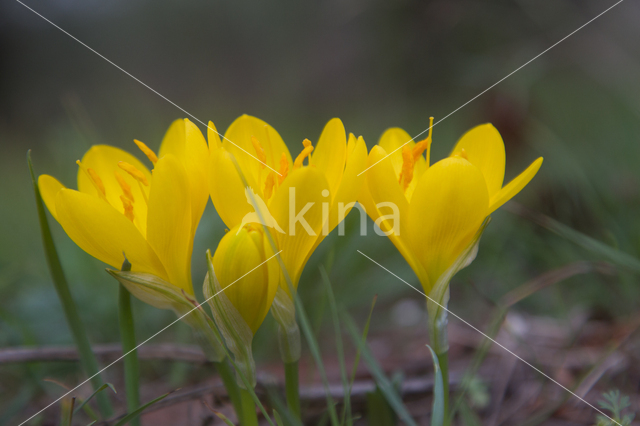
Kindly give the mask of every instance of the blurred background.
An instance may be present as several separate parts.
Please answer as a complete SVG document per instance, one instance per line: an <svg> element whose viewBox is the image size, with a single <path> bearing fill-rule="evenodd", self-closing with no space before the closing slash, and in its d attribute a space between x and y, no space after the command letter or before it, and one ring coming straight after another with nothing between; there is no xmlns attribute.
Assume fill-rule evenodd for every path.
<svg viewBox="0 0 640 426"><path fill-rule="evenodd" d="M328 119L340 116L349 132L363 136L370 149L386 128L398 126L415 135L427 128L430 115L437 121L612 5L614 1L454 0L424 1L340 0L301 2L110 1L32 0L25 3L202 121L212 120L221 132L243 112L262 118L277 129L295 154L305 137L315 142ZM510 206L495 213L473 264L453 279L450 309L485 330L496 304L506 294L542 276L545 284L510 308L511 326L527 341L534 323L538 333L566 331L558 349L610 348L610 338L624 336L624 360L602 373L584 395L596 402L599 392L618 387L638 404L640 343L635 331L640 300L640 167L640 3L624 2L435 127L432 160L445 156L461 134L479 123L492 122L502 134L507 150L507 182L540 155L546 159L538 175ZM4 1L0 11L0 347L66 345L73 344L45 262L25 155L31 148L36 174L49 173L75 188L76 162L92 144L107 143L135 152L134 137L156 149L170 123L186 114L16 2ZM304 300L325 300L317 266L327 266L338 300L360 319L377 293L379 297L372 324L372 348L388 371L402 370L409 376L429 371L424 303L420 295L358 254L358 248L413 284L418 281L388 239L376 235L369 220L369 235L330 236L313 256L300 283ZM103 270L105 266L78 249L50 217L54 236L72 291L94 344L118 342L116 284ZM62 392L60 387L42 380L49 377L73 385L82 375L74 362L0 364L0 424L15 424ZM173 388L200 381L201 365L148 361L141 366L149 388L154 382ZM225 229L210 203L201 223L192 263L195 288L205 275L204 249L215 248ZM172 312L161 312L135 301L139 341L148 337L174 319ZM325 303L308 303L310 314L319 332L329 366L336 355ZM475 344L463 340L470 331L452 318L452 361L463 372ZM258 366L278 363L272 320L261 328L255 346ZM498 411L491 369L478 393L490 402L469 404L483 419ZM568 370L563 362L540 365L568 386L575 386L579 373L595 366L593 362ZM188 329L180 323L153 341L194 343ZM412 336L413 358L384 336ZM585 344L580 329L594 323L606 330ZM595 418L588 407L575 405L567 418ZM541 399L545 407L567 396L555 390ZM33 424L50 424L57 414L54 408ZM357 231L357 213L347 218L347 230ZM118 383L119 366L107 373L107 380ZM513 343L520 354L535 350ZM571 274L576 264L587 267ZM404 364L405 354L416 362ZM520 374L529 377L524 365Z"/></svg>

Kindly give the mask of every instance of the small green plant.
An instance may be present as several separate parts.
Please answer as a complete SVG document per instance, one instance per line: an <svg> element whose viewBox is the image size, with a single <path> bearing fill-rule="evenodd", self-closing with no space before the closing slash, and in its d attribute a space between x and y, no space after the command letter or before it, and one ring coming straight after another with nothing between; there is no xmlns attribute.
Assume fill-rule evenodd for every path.
<svg viewBox="0 0 640 426"><path fill-rule="evenodd" d="M630 406L629 397L624 395L621 395L619 390L612 390L603 394L604 400L599 400L599 406L602 408L610 411L614 420L618 424L624 426L629 426L635 417L634 413L622 415L622 411L623 411ZM596 426L614 426L616 423L612 422L611 419L601 415L598 415Z"/></svg>

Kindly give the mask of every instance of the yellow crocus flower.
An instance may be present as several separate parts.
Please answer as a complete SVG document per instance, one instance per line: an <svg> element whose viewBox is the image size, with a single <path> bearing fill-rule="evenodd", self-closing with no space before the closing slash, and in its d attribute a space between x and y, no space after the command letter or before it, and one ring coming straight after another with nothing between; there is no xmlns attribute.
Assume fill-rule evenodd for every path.
<svg viewBox="0 0 640 426"><path fill-rule="evenodd" d="M373 167L366 171L366 183L360 200L370 216L388 236L410 265L422 283L425 293L429 294L438 280L476 240L482 224L489 215L525 187L536 174L542 163L542 157L536 160L508 184L503 186L505 167L505 150L503 141L498 131L490 124L482 124L468 131L456 144L449 157L432 164L430 160L431 129L426 139L417 143L413 141L403 146L411 138L404 130L397 128L389 129L382 135L378 145L373 147L368 158L368 165ZM382 159L392 152L388 159Z"/></svg>
<svg viewBox="0 0 640 426"><path fill-rule="evenodd" d="M43 199L49 210L71 239L87 253L119 270L126 257L132 265L132 272L150 274L171 285L178 292L194 295L191 279L191 258L195 232L208 199L207 177L209 164L207 143L199 129L188 120L175 120L165 135L158 156L141 141L134 141L154 165L152 172L134 156L116 147L101 145L92 146L79 163L78 190L68 189L52 176L42 174L38 180ZM145 302L166 307L151 297L145 297ZM132 290L138 298L145 295Z"/></svg>
<svg viewBox="0 0 640 426"><path fill-rule="evenodd" d="M294 160L282 138L274 128L258 118L244 115L233 121L221 142L211 122L208 134L210 150L209 185L212 201L222 219L230 229L248 221L259 222L256 209L272 232L283 262L295 288L298 284L302 270L313 251L324 238L346 215L354 205L363 179L356 176L365 167L367 152L364 140L351 134L348 139L342 122L336 117L327 123L315 147L306 138L301 152ZM232 159L233 155L250 188L246 189ZM289 294L288 284L281 282L281 287ZM257 200L256 208L251 199Z"/></svg>

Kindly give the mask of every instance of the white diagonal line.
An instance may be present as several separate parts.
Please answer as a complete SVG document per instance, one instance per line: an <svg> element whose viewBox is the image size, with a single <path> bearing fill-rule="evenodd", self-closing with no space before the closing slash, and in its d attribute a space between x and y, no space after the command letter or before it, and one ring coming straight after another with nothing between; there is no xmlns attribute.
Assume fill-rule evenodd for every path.
<svg viewBox="0 0 640 426"><path fill-rule="evenodd" d="M484 336L486 338L524 363L574 396L613 422L621 426L621 424L587 401L536 367L509 349L492 338L470 323L451 311L446 307L436 301L417 288L406 281L379 263L359 250L356 250L362 255L419 293L434 303L465 324Z"/></svg>
<svg viewBox="0 0 640 426"><path fill-rule="evenodd" d="M452 115L496 86L514 74L570 37L600 17L624 1L625 0L620 0L584 24L540 53L516 69L463 104L418 134L371 165L357 175L357 177L361 175L400 149Z"/></svg>
<svg viewBox="0 0 640 426"><path fill-rule="evenodd" d="M124 73L171 104L192 118L217 134L221 137L229 142L245 153L276 173L281 176L283 176L279 172L252 154L229 139L203 121L199 119L192 114L151 87L103 55L65 30L19 0L14 0L29 10L50 24L82 45Z"/></svg>
<svg viewBox="0 0 640 426"><path fill-rule="evenodd" d="M212 299L225 290L273 258L280 254L282 250L279 251L246 273L201 303L195 305L195 307L166 326L148 338L126 353L121 356L81 383L61 396L57 399L18 425L19 426L23 425L62 399L88 382L93 378L97 376L104 371L118 362L137 349L161 333L197 309L198 309L205 303Z"/></svg>

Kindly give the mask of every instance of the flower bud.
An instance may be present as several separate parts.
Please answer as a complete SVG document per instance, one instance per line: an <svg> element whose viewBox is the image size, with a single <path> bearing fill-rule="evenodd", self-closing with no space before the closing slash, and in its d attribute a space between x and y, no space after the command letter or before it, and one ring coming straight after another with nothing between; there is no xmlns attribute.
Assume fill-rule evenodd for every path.
<svg viewBox="0 0 640 426"><path fill-rule="evenodd" d="M255 386L255 366L252 355L251 344L253 336L262 323L272 304L277 290L280 277L280 269L268 240L261 225L247 224L230 230L220 242L212 259L209 253L209 272L203 287L204 294L211 308L214 319L229 349L234 355L236 363L250 385ZM244 387L243 382L239 380L239 385Z"/></svg>

